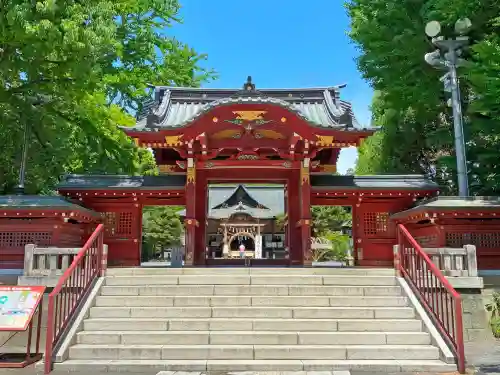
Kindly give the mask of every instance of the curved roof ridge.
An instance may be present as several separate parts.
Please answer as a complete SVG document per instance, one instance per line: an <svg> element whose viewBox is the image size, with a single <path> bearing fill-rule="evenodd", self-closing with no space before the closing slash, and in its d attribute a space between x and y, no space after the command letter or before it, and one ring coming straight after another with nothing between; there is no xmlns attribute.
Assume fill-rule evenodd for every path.
<svg viewBox="0 0 500 375"><path fill-rule="evenodd" d="M267 88L263 87L258 89L258 91L268 91L272 92L289 91L295 92L300 91L313 91L334 90L336 91L344 88L348 85L344 83L344 84L335 85L331 86L318 86L297 88L282 87L284 88ZM154 88L158 89L178 91L205 91L209 92L224 91L232 91L237 92L242 90L239 88L220 88L198 87L189 87L177 86L159 85Z"/></svg>
<svg viewBox="0 0 500 375"><path fill-rule="evenodd" d="M147 118L147 125L149 125L155 123L162 123L167 116L168 110L170 106L171 100L170 101L171 95L170 90L166 90L159 104L152 112Z"/></svg>
<svg viewBox="0 0 500 375"><path fill-rule="evenodd" d="M324 98L326 106L331 116L333 116L335 120L338 120L340 116L341 116L345 113L345 109L344 111L341 106L338 106L332 97L330 90L324 90L323 93Z"/></svg>

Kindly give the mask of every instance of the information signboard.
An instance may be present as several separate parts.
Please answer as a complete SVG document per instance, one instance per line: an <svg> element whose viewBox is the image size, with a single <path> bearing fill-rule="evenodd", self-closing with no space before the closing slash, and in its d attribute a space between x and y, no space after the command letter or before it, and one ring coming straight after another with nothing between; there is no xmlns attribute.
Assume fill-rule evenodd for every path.
<svg viewBox="0 0 500 375"><path fill-rule="evenodd" d="M0 331L25 331L27 328L39 304L45 290L45 286L6 286L0 285Z"/></svg>

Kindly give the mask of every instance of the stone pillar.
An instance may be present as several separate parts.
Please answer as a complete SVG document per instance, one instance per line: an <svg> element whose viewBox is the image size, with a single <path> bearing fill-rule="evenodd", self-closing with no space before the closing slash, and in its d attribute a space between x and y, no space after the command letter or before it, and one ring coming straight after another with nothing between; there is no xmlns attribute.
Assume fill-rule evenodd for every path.
<svg viewBox="0 0 500 375"><path fill-rule="evenodd" d="M301 205L300 233L302 253L303 263L304 266L312 266L311 233L311 189L309 168L310 164L309 158L305 158L301 165L300 176L300 207Z"/></svg>
<svg viewBox="0 0 500 375"><path fill-rule="evenodd" d="M196 213L195 208L196 210L196 172L193 158L188 158L187 171L186 175L185 198L186 215L185 220L185 266L193 266L195 246L196 230L198 223L195 217Z"/></svg>
<svg viewBox="0 0 500 375"><path fill-rule="evenodd" d="M223 247L222 254L224 259L228 258L229 256L229 248L227 232L227 225L224 225L224 232L223 243Z"/></svg>

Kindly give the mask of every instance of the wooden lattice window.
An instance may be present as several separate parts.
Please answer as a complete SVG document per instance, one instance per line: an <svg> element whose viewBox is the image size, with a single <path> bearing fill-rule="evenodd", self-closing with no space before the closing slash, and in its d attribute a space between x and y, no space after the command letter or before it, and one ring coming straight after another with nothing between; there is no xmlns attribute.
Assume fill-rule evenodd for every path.
<svg viewBox="0 0 500 375"><path fill-rule="evenodd" d="M52 236L51 232L0 232L0 247L5 248L18 248L23 247L27 244L36 244L42 246L46 246L51 245Z"/></svg>
<svg viewBox="0 0 500 375"><path fill-rule="evenodd" d="M132 234L132 230L133 212L105 212L104 215L104 221L106 234L111 237L122 236L127 236Z"/></svg>
<svg viewBox="0 0 500 375"><path fill-rule="evenodd" d="M479 248L500 248L500 233L498 232L460 233L462 232L447 232L446 235L446 246L453 247L461 247L467 244L472 244Z"/></svg>
<svg viewBox="0 0 500 375"><path fill-rule="evenodd" d="M363 220L364 235L374 236L388 232L389 216L388 212L368 212L364 213Z"/></svg>
<svg viewBox="0 0 500 375"><path fill-rule="evenodd" d="M119 214L119 218L117 228L117 233L123 235L128 235L132 234L132 228L133 214L130 212L122 212L120 213Z"/></svg>

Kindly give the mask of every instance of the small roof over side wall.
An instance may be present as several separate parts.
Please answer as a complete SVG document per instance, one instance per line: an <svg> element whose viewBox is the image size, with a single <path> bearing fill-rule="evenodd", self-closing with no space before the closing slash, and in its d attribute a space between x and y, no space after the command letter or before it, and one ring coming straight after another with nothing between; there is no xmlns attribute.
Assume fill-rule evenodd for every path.
<svg viewBox="0 0 500 375"><path fill-rule="evenodd" d="M73 218L79 221L93 221L102 217L100 214L94 211L81 206L61 196L47 196L29 195L11 196L0 196L0 209L1 217L21 218L32 217L43 217L47 218L54 217L60 217Z"/></svg>
<svg viewBox="0 0 500 375"><path fill-rule="evenodd" d="M310 176L312 188L318 190L332 189L351 190L432 190L439 191L439 185L422 175L385 175L363 176L351 176L318 174Z"/></svg>
<svg viewBox="0 0 500 375"><path fill-rule="evenodd" d="M393 214L391 219L401 222L410 221L416 219L420 219L428 217L432 217L439 213L443 214L453 212L460 214L461 217L472 217L470 218L483 217L483 212L488 212L493 214L500 213L500 197L483 197L485 196L468 197L444 196L442 197L437 197L421 202L414 207L404 211ZM498 218L500 219L500 214Z"/></svg>
<svg viewBox="0 0 500 375"><path fill-rule="evenodd" d="M184 189L186 179L186 175L171 175L149 176L105 175L65 175L57 187L58 190L118 190L133 189L142 190L146 189L150 190L159 189Z"/></svg>

